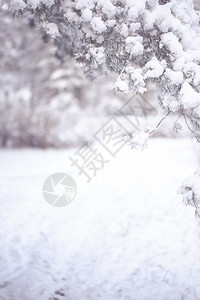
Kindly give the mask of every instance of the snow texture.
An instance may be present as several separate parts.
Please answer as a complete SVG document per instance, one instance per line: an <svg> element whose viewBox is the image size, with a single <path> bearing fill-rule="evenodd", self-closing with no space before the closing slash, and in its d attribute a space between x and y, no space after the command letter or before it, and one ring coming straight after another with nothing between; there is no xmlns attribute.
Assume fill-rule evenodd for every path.
<svg viewBox="0 0 200 300"><path fill-rule="evenodd" d="M135 152L125 147L89 185L68 164L68 156L73 154L76 149L64 151L43 150L0 151L0 162L1 166L0 181L1 208L0 247L0 300L62 300L86 300L90 299L115 300L122 299L153 300L157 299L168 300L191 300L200 298L200 287L199 283L200 273L200 233L199 222L195 219L193 209L182 204L181 197L176 195L176 191L183 178L193 173L197 163L191 143L188 139L174 140L151 139L149 148L143 152ZM52 207L43 199L41 189L44 181L50 174L62 171L67 172L76 180L78 187L78 195L74 202L65 208L60 209Z"/></svg>

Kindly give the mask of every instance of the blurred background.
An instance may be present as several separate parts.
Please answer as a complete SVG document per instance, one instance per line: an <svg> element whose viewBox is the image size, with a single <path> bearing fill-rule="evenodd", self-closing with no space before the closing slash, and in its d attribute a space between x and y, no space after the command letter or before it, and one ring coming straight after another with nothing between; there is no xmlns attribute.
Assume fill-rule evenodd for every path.
<svg viewBox="0 0 200 300"><path fill-rule="evenodd" d="M91 133L99 126L97 119L104 115L113 114L122 104L122 98L118 97L110 92L113 88L113 84L112 80L107 80L99 84L92 83L87 80L81 70L70 57L66 57L66 61L62 63L56 58L55 54L56 50L52 40L44 43L37 29L33 29L31 22L16 18L6 12L0 11L1 16L0 20L2 29L0 35L1 48L0 53L0 62L1 74L0 83L1 87L0 92L0 147L40 147L38 148L54 147L73 146L90 139Z"/></svg>

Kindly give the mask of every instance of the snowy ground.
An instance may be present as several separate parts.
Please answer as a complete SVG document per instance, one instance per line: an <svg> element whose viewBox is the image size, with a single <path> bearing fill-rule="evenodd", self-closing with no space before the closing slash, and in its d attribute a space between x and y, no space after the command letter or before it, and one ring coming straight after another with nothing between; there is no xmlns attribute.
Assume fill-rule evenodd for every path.
<svg viewBox="0 0 200 300"><path fill-rule="evenodd" d="M75 150L49 151L30 150L0 151L0 197L1 201L0 254L0 300L6 300L94 300L98 299L105 300L155 300L200 299L200 227L194 216L194 209L182 206L181 199L176 192L183 179L194 172L198 163L191 141L186 139L176 140L153 139L150 143L149 148L143 152L135 152L126 148L88 185L78 176L75 169L69 168L68 157ZM78 193L74 202L65 208L54 208L43 199L41 188L46 177L52 173L61 171L68 172L77 181Z"/></svg>

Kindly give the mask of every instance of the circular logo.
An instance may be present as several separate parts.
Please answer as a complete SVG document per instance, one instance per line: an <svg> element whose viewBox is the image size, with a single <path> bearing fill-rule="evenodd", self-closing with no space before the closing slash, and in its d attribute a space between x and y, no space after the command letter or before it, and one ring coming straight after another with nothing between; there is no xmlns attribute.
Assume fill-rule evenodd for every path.
<svg viewBox="0 0 200 300"><path fill-rule="evenodd" d="M43 195L46 201L50 204L55 207L64 207L71 203L75 198L77 191L77 187L76 183L72 177L64 173L57 173L50 175L45 181L42 189Z"/></svg>

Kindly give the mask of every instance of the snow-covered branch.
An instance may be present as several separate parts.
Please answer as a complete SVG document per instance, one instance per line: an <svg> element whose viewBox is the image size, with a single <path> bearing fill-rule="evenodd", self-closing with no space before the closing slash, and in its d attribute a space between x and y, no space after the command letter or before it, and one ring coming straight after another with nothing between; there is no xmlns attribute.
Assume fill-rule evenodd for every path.
<svg viewBox="0 0 200 300"><path fill-rule="evenodd" d="M181 109L190 114L196 137L200 135L199 127L200 109L200 57L198 49L200 41L199 15L194 9L192 0L188 0L164 2L153 0L137 0L133 1L127 0L89 0L67 0L63 1L57 0L11 0L8 7L15 13L25 13L29 11L33 19L33 23L40 27L45 35L48 35L55 39L57 46L57 56L64 61L66 53L73 55L82 66L86 73L93 77L98 73L107 72L111 69L120 74L115 88L127 93L131 92L142 93L146 91L147 82L155 82L161 88L160 98L163 106L166 110L175 112Z"/></svg>

